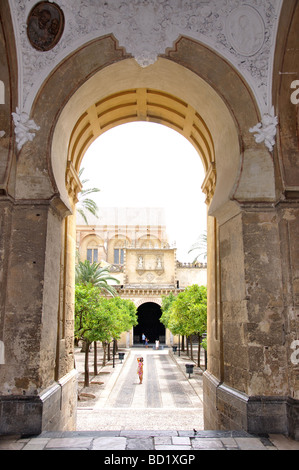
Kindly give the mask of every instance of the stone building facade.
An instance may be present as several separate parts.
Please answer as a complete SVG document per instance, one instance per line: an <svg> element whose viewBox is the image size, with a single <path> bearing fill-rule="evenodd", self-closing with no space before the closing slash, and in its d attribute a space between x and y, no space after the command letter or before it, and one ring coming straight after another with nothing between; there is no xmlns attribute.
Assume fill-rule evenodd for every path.
<svg viewBox="0 0 299 470"><path fill-rule="evenodd" d="M77 214L76 242L80 261L87 259L91 262L99 262L103 266L107 265L113 276L119 281L119 285L115 284L118 295L133 301L137 308L139 322L138 326L131 331L123 334L119 342L119 346L130 346L140 344L143 331L152 344L157 338L161 343L169 346L174 343L174 338L160 323L162 296L167 295L171 292L176 295L191 284L207 285L207 268L205 264L181 263L176 257L176 247L169 244L165 221L165 216L163 208L135 208L100 208L100 217L88 216L89 226L85 223L81 216Z"/></svg>
<svg viewBox="0 0 299 470"><path fill-rule="evenodd" d="M57 0L53 2L30 0L0 0L0 383L0 433L37 434L44 430L74 429L76 425L76 374L73 357L74 279L76 237L75 208L81 185L78 175L86 150L93 141L108 129L127 122L150 121L171 127L190 141L197 150L205 171L204 182L192 175L193 184L201 185L208 208L208 368L204 375L204 419L206 429L243 429L250 432L282 432L299 439L299 264L298 248L299 226L299 184L298 120L299 56L298 37L299 5L297 0L209 0L205 2L155 1Z"/></svg>

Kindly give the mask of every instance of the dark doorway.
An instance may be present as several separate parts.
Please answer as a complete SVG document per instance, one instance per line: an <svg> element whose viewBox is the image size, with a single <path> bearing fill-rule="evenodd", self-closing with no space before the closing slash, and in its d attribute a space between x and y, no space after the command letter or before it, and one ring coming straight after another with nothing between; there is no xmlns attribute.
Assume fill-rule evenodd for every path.
<svg viewBox="0 0 299 470"><path fill-rule="evenodd" d="M138 307L137 314L138 312L138 325L134 329L134 344L142 344L142 334L144 333L148 339L149 343L153 343L157 340L159 340L161 345L165 343L165 328L160 321L161 314L162 314L160 306L158 304L151 302L147 302Z"/></svg>

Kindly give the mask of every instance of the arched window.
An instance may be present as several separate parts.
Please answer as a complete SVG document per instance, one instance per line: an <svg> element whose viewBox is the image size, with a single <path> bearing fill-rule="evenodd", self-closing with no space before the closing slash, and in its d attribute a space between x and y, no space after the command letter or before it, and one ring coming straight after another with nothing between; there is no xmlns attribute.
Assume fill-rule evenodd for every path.
<svg viewBox="0 0 299 470"><path fill-rule="evenodd" d="M127 239L123 238L117 238L113 243L113 264L122 265L124 264L124 250L127 245L128 241Z"/></svg>
<svg viewBox="0 0 299 470"><path fill-rule="evenodd" d="M98 262L98 248L92 247L88 246L90 247L87 247L87 254L86 256L87 260L91 263L96 262Z"/></svg>

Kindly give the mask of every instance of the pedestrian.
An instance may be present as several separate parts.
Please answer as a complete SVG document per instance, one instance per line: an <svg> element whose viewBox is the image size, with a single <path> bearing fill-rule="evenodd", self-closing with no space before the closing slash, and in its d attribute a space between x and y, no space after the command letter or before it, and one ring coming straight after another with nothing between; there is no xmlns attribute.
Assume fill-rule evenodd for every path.
<svg viewBox="0 0 299 470"><path fill-rule="evenodd" d="M145 344L145 340L146 338L144 332L142 335L142 343Z"/></svg>
<svg viewBox="0 0 299 470"><path fill-rule="evenodd" d="M148 338L145 338L145 347L148 348L148 340L149 342Z"/></svg>
<svg viewBox="0 0 299 470"><path fill-rule="evenodd" d="M159 340L156 340L155 342L156 350L160 349L159 348L159 344L160 346Z"/></svg>
<svg viewBox="0 0 299 470"><path fill-rule="evenodd" d="M140 383L141 384L142 384L143 378L143 357L139 357L141 358L137 358L138 365L137 369L137 373L139 377Z"/></svg>

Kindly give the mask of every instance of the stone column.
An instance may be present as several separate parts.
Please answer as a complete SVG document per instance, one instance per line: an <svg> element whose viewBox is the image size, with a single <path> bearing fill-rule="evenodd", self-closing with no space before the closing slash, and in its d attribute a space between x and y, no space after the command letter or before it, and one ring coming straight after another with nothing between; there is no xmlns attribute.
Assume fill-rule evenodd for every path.
<svg viewBox="0 0 299 470"><path fill-rule="evenodd" d="M6 217L6 231L2 246L5 254L2 259L8 260L8 265L0 267L6 272L6 282L3 286L4 300L1 296L1 339L5 349L3 362L0 366L0 434L38 434L46 429L74 429L76 413L76 376L73 362L62 369L64 374L54 375L57 368L57 348L59 292L59 282L61 247L59 242L61 238L62 216L56 208L46 202L27 203L23 202L1 208L1 221ZM69 318L69 329L72 330L72 320ZM72 341L70 332L68 342Z"/></svg>
<svg viewBox="0 0 299 470"><path fill-rule="evenodd" d="M204 382L205 402L205 428L210 429L242 429L255 433L276 432L293 434L296 427L294 416L298 411L294 388L295 382L293 373L293 393L290 387L290 363L289 356L290 316L283 291L288 288L284 285L285 269L281 248L288 253L294 253L295 247L290 245L290 238L282 236L280 218L277 210L270 206L262 208L254 207L242 209L237 215L219 226L219 247L220 277L218 281L219 303L219 312L213 304L212 319L209 320L209 331L211 347L208 360L208 370L205 374ZM214 266L213 278L217 277ZM216 367L218 354L219 368ZM219 332L217 337L217 323Z"/></svg>

